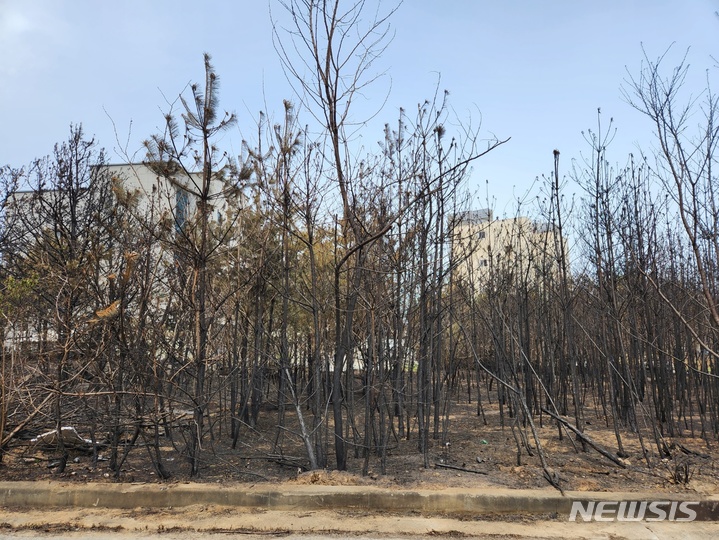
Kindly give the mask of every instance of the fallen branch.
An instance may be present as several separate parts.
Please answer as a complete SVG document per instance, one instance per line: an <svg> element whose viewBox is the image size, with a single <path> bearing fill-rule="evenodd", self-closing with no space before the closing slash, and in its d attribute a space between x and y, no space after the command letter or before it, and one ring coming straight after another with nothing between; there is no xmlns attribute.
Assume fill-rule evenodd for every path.
<svg viewBox="0 0 719 540"><path fill-rule="evenodd" d="M709 459L711 457L710 455L701 453L690 449L679 443L674 443L684 454L689 455L700 457L705 459Z"/></svg>
<svg viewBox="0 0 719 540"><path fill-rule="evenodd" d="M0 444L0 450L5 448L12 439L33 420L36 415L40 413L42 408L53 396L52 394L48 394L39 406L35 407L33 411L21 422L8 434L1 439Z"/></svg>
<svg viewBox="0 0 719 540"><path fill-rule="evenodd" d="M455 470L477 474L488 475L487 472L469 469L462 467L445 464L439 463L435 463L435 467L437 467Z"/></svg>
<svg viewBox="0 0 719 540"><path fill-rule="evenodd" d="M544 408L540 409L564 425L574 433L583 441L593 448L598 452L621 468L626 468L626 464L618 458L595 442L591 438L580 431L566 420L554 413Z"/></svg>
<svg viewBox="0 0 719 540"><path fill-rule="evenodd" d="M265 458L269 461L276 463L282 466L291 467L297 467L303 471L307 471L309 469L305 463L307 458L303 458L291 456L287 456L279 454L267 454Z"/></svg>

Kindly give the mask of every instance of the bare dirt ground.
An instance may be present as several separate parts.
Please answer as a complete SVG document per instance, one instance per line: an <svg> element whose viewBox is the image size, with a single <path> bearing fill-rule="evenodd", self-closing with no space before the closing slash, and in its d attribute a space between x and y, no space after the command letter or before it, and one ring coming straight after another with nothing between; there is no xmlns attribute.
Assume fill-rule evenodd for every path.
<svg viewBox="0 0 719 540"><path fill-rule="evenodd" d="M168 540L176 538L212 538L237 536L247 540L272 537L309 539L320 538L371 538L413 540L439 537L494 540L527 539L600 539L613 540L649 538L653 539L702 540L719 536L719 523L702 522L686 523L608 522L570 523L564 517L533 517L507 516L494 520L484 517L461 519L439 516L372 514L359 512L305 511L273 511L196 506L175 509L111 511L97 509L25 511L4 510L0 515L0 539L21 537L82 538L104 539L121 538L148 538Z"/></svg>
<svg viewBox="0 0 719 540"><path fill-rule="evenodd" d="M519 458L514 435L510 427L500 427L498 411L490 405L485 407L487 425L476 414L476 404L460 403L453 405L446 446L439 440L430 440L430 468L425 468L417 447L416 430L410 440L401 439L390 443L385 474L381 474L379 458L370 456L368 475L362 476L363 457L349 450L348 472L326 471L302 472L307 462L300 439L286 432L281 447L274 449L276 412L265 411L257 430L245 429L235 450L229 447L226 434L216 433L214 442L208 438L203 451L203 461L200 476L192 479L188 477L188 465L178 450L168 444L162 448L164 465L173 475L169 482L279 482L411 488L476 487L531 488L547 486L530 429L526 430L533 453L530 457L524 448ZM647 465L637 434L625 431L621 434L625 450L629 455L623 460L627 468L621 468L589 447L584 451L573 435L560 437L556 423L545 417L542 423L536 422L541 444L549 467L557 473L564 490L589 491L648 491L708 493L719 493L719 443L708 443L697 437L664 438L672 453L672 459L660 458L650 432L643 430L643 436L651 467ZM65 471L58 474L53 466L56 460L52 450L38 447L26 440L14 442L0 465L0 480L50 479L66 482L158 482L144 447L133 448L117 479L110 470L103 449L96 467L88 453L72 451ZM616 454L617 444L613 430L601 419L594 418L584 432L611 453Z"/></svg>
<svg viewBox="0 0 719 540"><path fill-rule="evenodd" d="M258 431L244 431L237 449L231 449L217 433L214 442L210 440L203 451L204 460L200 476L192 479L187 476L188 466L179 452L169 445L163 447L164 464L173 476L168 482L201 482L231 484L287 483L292 484L363 485L395 489L440 489L452 487L548 488L529 429L532 457L523 449L518 461L515 437L510 427L500 427L498 411L490 406L485 408L487 424L476 413L476 404L454 404L448 432L448 446L435 439L430 452L431 467L425 468L417 449L416 430L410 440L395 440L389 452L385 474L380 474L378 457L371 457L368 475L362 476L363 458L350 452L348 471L303 471L303 448L299 439L285 432L281 449L274 449L276 412L265 411ZM660 458L649 431L642 432L651 467L647 465L637 433L622 432L624 447L629 455L623 460L627 468L621 468L589 447L584 453L580 443L564 434L560 440L557 424L546 418L537 427L548 465L557 475L564 490L675 493L706 495L719 493L719 446L696 437L666 438L665 442L672 451L672 459ZM145 449L139 446L131 452L117 479L109 469L104 455L94 467L90 455L74 451L66 469L61 475L51 466L54 460L53 451L33 446L26 441L18 441L4 457L0 470L0 480L55 480L61 482L158 482ZM112 511L99 513L107 527L130 531L128 520L143 524L149 530L174 526L172 510L161 511L146 509L133 512ZM300 531L331 531L337 522L350 523L341 516L310 512L276 518L260 513L253 518L258 522L312 523ZM522 525L528 537L563 537L558 533L567 523L557 523L557 515L534 518L503 516L502 520ZM56 510L54 514L42 511L26 524L61 528L85 527L88 511ZM615 455L617 446L614 431L599 418L592 418L585 431L592 439ZM502 536L504 529L474 525L463 529L454 521L435 530L442 535L474 536L481 532ZM192 508L182 510L182 519L194 525L205 519L221 524L225 509ZM359 516L356 533L372 531L368 520L383 516ZM0 516L33 516L28 510L3 509ZM412 530L431 535L434 525L425 523ZM397 524L403 519L421 516L395 516Z"/></svg>

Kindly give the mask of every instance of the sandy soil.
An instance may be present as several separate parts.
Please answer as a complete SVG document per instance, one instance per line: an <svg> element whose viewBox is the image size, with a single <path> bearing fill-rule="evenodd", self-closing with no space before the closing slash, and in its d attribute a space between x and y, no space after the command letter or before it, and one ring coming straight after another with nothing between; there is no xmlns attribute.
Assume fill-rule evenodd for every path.
<svg viewBox="0 0 719 540"><path fill-rule="evenodd" d="M244 538L343 538L354 537L411 539L440 537L498 539L524 538L543 539L585 538L615 540L645 538L677 539L686 540L716 538L719 534L719 523L572 523L560 516L539 516L532 518L509 516L493 520L486 516L476 519L455 519L438 516L371 514L359 512L304 511L287 512L197 506L176 509L113 511L95 509L34 511L6 509L1 511L0 538L28 537L77 538L161 538L165 540L176 538L204 538L238 536Z"/></svg>

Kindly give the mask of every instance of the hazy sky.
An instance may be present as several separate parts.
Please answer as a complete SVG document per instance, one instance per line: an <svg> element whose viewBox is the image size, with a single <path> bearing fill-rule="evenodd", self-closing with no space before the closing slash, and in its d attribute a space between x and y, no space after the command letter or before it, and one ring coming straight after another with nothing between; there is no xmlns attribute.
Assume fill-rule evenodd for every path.
<svg viewBox="0 0 719 540"><path fill-rule="evenodd" d="M364 92L365 101L357 102L356 119L379 107L392 86L384 110L360 132L366 148L381 138L382 124L395 122L400 105L409 111L434 94L437 83L451 92L451 104L459 118L482 122L482 135L513 139L475 164L470 185L482 194L475 207L484 206L486 181L499 214L509 209L512 200L528 190L537 176L553 170L552 150L560 149L564 173L587 147L580 132L596 126L598 106L606 123L612 116L619 131L611 149L615 160L623 162L627 153L651 144L651 128L645 119L622 100L620 88L628 73L637 74L643 57L642 46L653 60L673 44L666 67L670 68L688 50L693 72L686 89L700 95L708 78L716 79L715 57L719 57L719 0L548 0L544 1L406 0L391 20L395 38L375 67L389 75ZM0 0L0 164L22 165L51 152L54 143L66 139L70 123L82 123L87 134L95 135L114 163L126 160L119 148L124 147L140 161L141 141L159 129L167 106L190 81L203 81L202 52L210 52L221 81L221 106L238 114L238 126L221 141L231 153L239 154L242 138L253 139L257 115L261 109L279 118L283 98L294 99L273 47L268 1L264 0L217 1L155 0ZM281 8L271 0L275 12Z"/></svg>

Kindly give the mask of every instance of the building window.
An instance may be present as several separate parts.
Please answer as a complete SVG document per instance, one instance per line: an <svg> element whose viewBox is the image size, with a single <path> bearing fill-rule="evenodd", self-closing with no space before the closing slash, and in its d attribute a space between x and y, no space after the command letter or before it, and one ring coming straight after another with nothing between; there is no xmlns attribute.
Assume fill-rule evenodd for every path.
<svg viewBox="0 0 719 540"><path fill-rule="evenodd" d="M481 231L479 232L478 233L478 239L485 239L486 235L486 233L485 231Z"/></svg>
<svg viewBox="0 0 719 540"><path fill-rule="evenodd" d="M189 199L188 192L178 186L176 189L175 223L176 231L181 232L188 218L189 206Z"/></svg>

